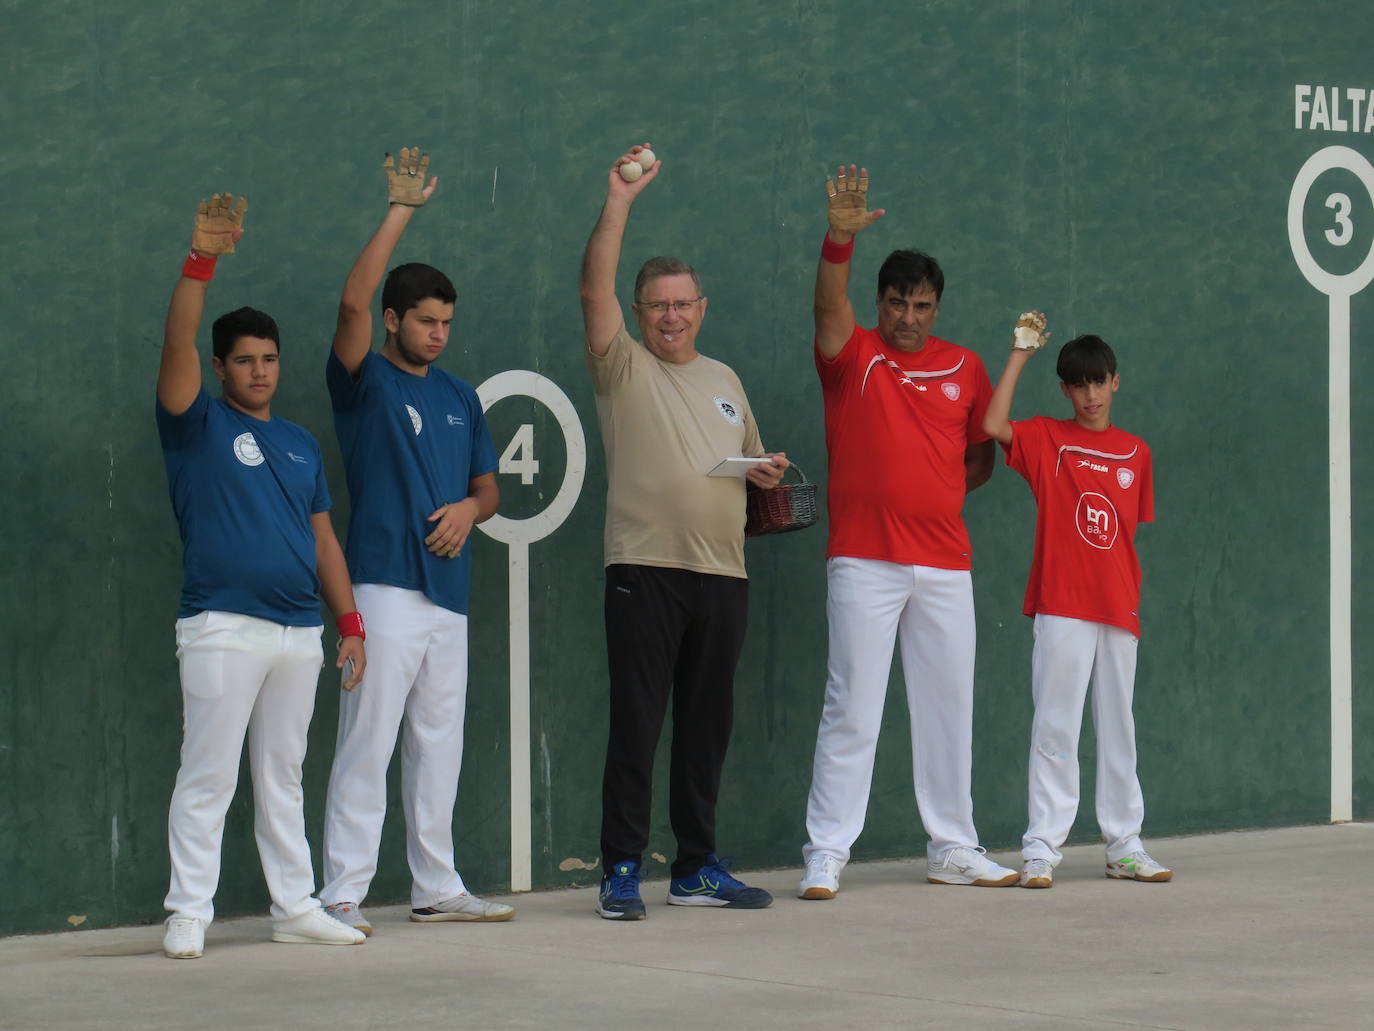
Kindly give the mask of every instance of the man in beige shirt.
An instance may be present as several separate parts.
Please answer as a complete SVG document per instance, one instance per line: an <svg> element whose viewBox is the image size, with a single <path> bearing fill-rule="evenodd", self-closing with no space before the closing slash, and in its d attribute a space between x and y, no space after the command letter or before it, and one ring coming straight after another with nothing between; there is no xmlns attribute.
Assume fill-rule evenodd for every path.
<svg viewBox="0 0 1374 1031"><path fill-rule="evenodd" d="M648 843L653 760L670 694L674 703L669 815L678 846L667 900L671 904L755 909L770 905L771 895L730 877L715 852L715 806L732 722L733 680L747 621L747 582L743 558L746 482L761 490L776 487L788 463L783 455L765 453L744 390L731 368L696 351L696 337L708 305L693 267L675 258L652 257L637 274L632 307L643 343L630 337L614 287L623 236L632 203L661 170L657 160L634 182L624 181L619 166L634 162L647 147L634 146L609 168L607 198L584 255L580 287L587 347L608 471L605 610L610 683L609 736L604 776L601 851L603 875L596 912L606 919L638 920L647 915L639 892L643 852ZM744 478L706 476L723 458L759 457Z"/></svg>

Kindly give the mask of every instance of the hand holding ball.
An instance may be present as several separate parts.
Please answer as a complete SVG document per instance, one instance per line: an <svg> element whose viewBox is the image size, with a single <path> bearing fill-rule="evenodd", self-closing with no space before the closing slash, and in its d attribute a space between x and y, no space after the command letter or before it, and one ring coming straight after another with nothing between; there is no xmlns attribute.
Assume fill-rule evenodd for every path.
<svg viewBox="0 0 1374 1031"><path fill-rule="evenodd" d="M1017 350L1035 352L1044 346L1050 335L1043 332L1047 324L1047 318L1037 310L1021 314L1014 330L1012 347Z"/></svg>
<svg viewBox="0 0 1374 1031"><path fill-rule="evenodd" d="M644 173L651 169L657 159L655 154L650 150L646 148L632 156L631 160L625 162L618 167L619 174L625 182L630 183L637 181Z"/></svg>

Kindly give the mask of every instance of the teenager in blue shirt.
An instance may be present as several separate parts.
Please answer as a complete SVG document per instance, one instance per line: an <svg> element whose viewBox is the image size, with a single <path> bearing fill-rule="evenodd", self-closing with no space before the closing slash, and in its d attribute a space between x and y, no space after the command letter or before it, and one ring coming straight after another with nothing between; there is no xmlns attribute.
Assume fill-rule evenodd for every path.
<svg viewBox="0 0 1374 1031"><path fill-rule="evenodd" d="M369 935L373 927L360 908L375 874L386 807L386 773L402 724L402 792L414 922L510 920L515 909L470 895L455 867L452 825L462 753L467 677L468 538L474 525L495 514L499 498L495 477L497 463L479 399L471 385L432 365L446 347L457 295L447 277L429 265L409 264L391 270L382 289L383 347L374 353L370 307L391 255L415 210L430 198L438 180L425 181L428 158L403 148L398 169L388 155L389 209L346 279L326 373L352 506L346 549L357 602L369 625L371 665L366 686L342 700L325 822L325 885L319 895L332 915Z"/></svg>
<svg viewBox="0 0 1374 1031"><path fill-rule="evenodd" d="M302 805L301 770L323 653L320 596L338 617L341 637L337 666L348 668L346 690L357 686L365 667L362 622L356 610L345 560L329 520L330 503L318 445L308 431L271 414L279 372L279 332L270 315L243 307L214 322L212 369L222 385L222 397L213 400L203 386L196 338L217 257L234 250L247 202L225 194L200 205L191 249L170 302L157 387L156 418L183 549L184 585L175 629L184 708L184 733L180 766L169 812L170 883L163 951L171 958L200 957L219 877L224 818L236 787L241 752L247 735L255 805L255 834L272 905L274 942L339 945L362 944L363 935L326 914L316 898Z"/></svg>

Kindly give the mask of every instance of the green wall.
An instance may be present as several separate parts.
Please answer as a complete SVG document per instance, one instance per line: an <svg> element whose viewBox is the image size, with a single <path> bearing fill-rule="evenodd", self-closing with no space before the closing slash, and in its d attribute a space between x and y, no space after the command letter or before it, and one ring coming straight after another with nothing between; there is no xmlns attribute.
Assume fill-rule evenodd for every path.
<svg viewBox="0 0 1374 1031"><path fill-rule="evenodd" d="M621 282L651 253L679 253L699 267L712 302L700 346L740 372L768 443L825 480L821 404L810 357L810 288L824 221L822 177L841 161L870 167L873 202L889 212L858 244L855 301L865 319L876 266L892 247L918 245L941 258L948 280L937 333L978 350L996 376L1015 315L1033 305L1049 312L1056 341L1097 331L1123 358L1117 422L1149 440L1157 462L1157 522L1138 537L1146 576L1136 710L1149 835L1323 821L1329 816L1326 300L1300 276L1288 246L1285 212L1295 172L1312 152L1339 143L1374 157L1374 134L1294 128L1295 83L1374 89L1374 12L1355 0L1248 4L1027 2L872 4L606 3L136 4L0 4L3 366L5 555L0 560L0 933L158 920L167 878L165 819L180 743L180 702L172 640L180 559L151 412L162 320L198 199L222 188L251 197L247 237L211 287L211 313L250 303L275 313L283 330L283 381L275 410L315 431L326 451L342 535L347 503L321 375L339 286L383 209L382 151L422 143L442 182L396 255L448 269L461 296L446 368L477 384L503 369L531 369L556 382L576 404L590 445L586 487L570 518L530 551L534 885L588 883L596 855L604 724L600 554L605 472L581 347L576 275L611 160L631 143L652 140L665 169L634 210ZM721 810L721 844L747 867L797 863L825 663L823 529L750 543L751 619ZM1023 830L1030 624L1018 612L1030 557L1033 506L1021 480L1003 468L969 502L980 635L974 797L984 844L1011 848ZM461 871L477 891L509 884L506 546L477 541L467 750L457 814ZM861 858L921 853L900 690L887 715ZM1306 208L1313 251L1333 268L1358 264L1374 231L1370 199L1352 176L1331 172ZM499 452L520 423L534 422L540 478L500 477L510 515L538 512L562 478L562 445L552 419L531 401L504 400L490 414ZM219 912L260 912L267 906L251 835L251 800L243 790L229 814ZM1358 743L1374 724L1367 634L1355 646L1356 817L1374 816L1374 764ZM316 854L337 702L323 677L306 770L308 818ZM1374 481L1355 450L1356 627L1374 616L1364 532L1374 511ZM389 823L373 900L401 900L408 887L398 813ZM1352 381L1367 382L1374 288L1352 300ZM1035 361L1016 414L1063 411L1048 359ZM1336 190L1353 198L1354 240L1341 249L1320 243ZM1354 440L1372 427L1367 394L1354 392ZM655 823L652 850L672 856L665 814ZM1096 837L1090 810L1074 836Z"/></svg>

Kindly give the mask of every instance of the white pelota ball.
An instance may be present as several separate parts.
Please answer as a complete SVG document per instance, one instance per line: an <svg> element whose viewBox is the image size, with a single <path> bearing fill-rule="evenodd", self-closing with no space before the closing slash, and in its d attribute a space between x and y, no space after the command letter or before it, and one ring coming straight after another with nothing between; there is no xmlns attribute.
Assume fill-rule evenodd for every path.
<svg viewBox="0 0 1374 1031"><path fill-rule="evenodd" d="M632 183L638 180L642 175L644 170L638 162L631 160L620 165L618 169L620 175L623 180L628 183Z"/></svg>
<svg viewBox="0 0 1374 1031"><path fill-rule="evenodd" d="M653 165L657 159L654 153L648 149L644 149L637 154L635 158L643 170L647 172Z"/></svg>

